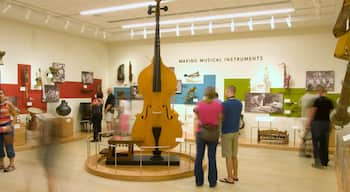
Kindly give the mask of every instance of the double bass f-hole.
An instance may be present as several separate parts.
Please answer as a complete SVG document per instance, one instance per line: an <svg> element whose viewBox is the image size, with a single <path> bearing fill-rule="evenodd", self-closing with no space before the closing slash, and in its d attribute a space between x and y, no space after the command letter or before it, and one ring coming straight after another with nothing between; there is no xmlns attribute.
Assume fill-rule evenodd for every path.
<svg viewBox="0 0 350 192"><path fill-rule="evenodd" d="M164 111L166 111L166 115L167 119L170 119L168 120L173 119L173 116L169 115L169 110L167 106L163 105L162 108L163 106Z"/></svg>

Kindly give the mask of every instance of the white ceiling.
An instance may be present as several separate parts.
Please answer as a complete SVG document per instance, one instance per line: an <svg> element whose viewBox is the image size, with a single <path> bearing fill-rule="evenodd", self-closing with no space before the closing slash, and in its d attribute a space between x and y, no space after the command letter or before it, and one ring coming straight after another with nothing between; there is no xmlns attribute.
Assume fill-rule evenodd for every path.
<svg viewBox="0 0 350 192"><path fill-rule="evenodd" d="M137 9L96 15L83 16L78 13L84 10L148 1L153 1L151 0L54 0L0 0L0 17L15 19L24 22L51 28L56 30L65 31L89 37L96 38L107 41L111 41L130 40L130 29L121 29L121 25L154 21L154 16L148 16L146 7ZM291 14L293 27L332 26L335 22L337 16L342 4L343 0L177 0L167 3L170 11L162 13L161 20L163 20L214 15L281 8L293 8L297 11ZM144 29L134 29L135 34L134 39L144 39L143 33ZM271 30L270 25L266 24L264 25L254 26L254 30ZM230 29L221 28L223 29L214 29L214 34L221 33L230 33ZM276 23L276 30L289 28L285 23ZM243 26L236 27L236 31L249 32L248 27ZM161 34L163 38L176 36L175 32ZM218 24L229 23L231 21L223 20L213 22L214 26ZM252 20L270 19L271 16L255 17ZM196 34L208 34L208 30L196 31ZM250 18L240 18L237 22L247 22ZM189 31L181 32L181 36L191 35ZM285 18L289 15L276 15L275 18ZM175 28L175 25L162 27L165 28ZM45 23L49 14L50 15L49 22ZM10 3L11 9L5 10ZM189 26L184 24L179 27L188 27ZM148 28L147 31L153 31L153 28ZM208 22L200 25L208 25ZM69 21L68 28L66 22ZM67 29L63 28L66 24Z"/></svg>

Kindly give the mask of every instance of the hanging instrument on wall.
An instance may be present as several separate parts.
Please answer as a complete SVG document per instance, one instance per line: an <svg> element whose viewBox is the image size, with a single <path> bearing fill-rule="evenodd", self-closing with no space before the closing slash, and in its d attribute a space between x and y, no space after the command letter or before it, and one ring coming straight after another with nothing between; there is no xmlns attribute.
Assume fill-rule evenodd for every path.
<svg viewBox="0 0 350 192"><path fill-rule="evenodd" d="M347 110L349 106L350 102L349 97L350 99L350 35L349 28L350 6L350 0L344 0L342 8L335 25L333 29L333 34L334 32L335 37L339 37L334 56L340 59L347 60L348 62L344 79L340 96L338 104L335 111L332 112L331 117L332 122L337 125L342 127L346 125L350 122L350 115Z"/></svg>
<svg viewBox="0 0 350 192"><path fill-rule="evenodd" d="M283 66L283 79L284 85L283 87L287 89L290 88L290 82L291 78L290 74L287 74L286 64L285 63L281 63L283 64L279 64Z"/></svg>
<svg viewBox="0 0 350 192"><path fill-rule="evenodd" d="M122 64L118 67L117 74L117 81L120 83L124 83L125 78L124 69L124 64Z"/></svg>
<svg viewBox="0 0 350 192"><path fill-rule="evenodd" d="M0 65L4 65L3 60L2 60L6 53L5 51L1 51L0 49Z"/></svg>
<svg viewBox="0 0 350 192"><path fill-rule="evenodd" d="M131 86L133 78L132 69L132 65L130 60L129 62L129 82Z"/></svg>
<svg viewBox="0 0 350 192"><path fill-rule="evenodd" d="M144 96L144 103L142 112L136 116L136 120L132 130L132 137L139 140L143 140L142 146L165 146L172 148L177 145L176 138L181 137L182 133L181 123L178 119L178 114L170 106L170 99L175 93L177 82L175 73L166 66L163 63L160 56L160 25L159 27L160 10L168 11L167 6L160 8L160 0L156 0L156 6L150 6L148 10L148 14L156 13L156 22L154 56L152 61L140 74L138 78L139 93ZM160 156L160 151L157 147L153 152L154 156Z"/></svg>

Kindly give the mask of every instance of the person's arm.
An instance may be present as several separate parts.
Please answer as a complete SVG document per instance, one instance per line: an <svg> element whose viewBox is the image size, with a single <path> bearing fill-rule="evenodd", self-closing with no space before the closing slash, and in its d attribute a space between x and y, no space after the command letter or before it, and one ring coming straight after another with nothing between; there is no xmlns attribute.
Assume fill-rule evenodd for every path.
<svg viewBox="0 0 350 192"><path fill-rule="evenodd" d="M312 107L308 109L307 110L307 115L306 128L311 128L311 123L314 118L315 115L317 110L317 107Z"/></svg>
<svg viewBox="0 0 350 192"><path fill-rule="evenodd" d="M13 118L11 125L13 128L14 126L17 122L17 113L15 108L12 103L9 103L9 109L10 113Z"/></svg>

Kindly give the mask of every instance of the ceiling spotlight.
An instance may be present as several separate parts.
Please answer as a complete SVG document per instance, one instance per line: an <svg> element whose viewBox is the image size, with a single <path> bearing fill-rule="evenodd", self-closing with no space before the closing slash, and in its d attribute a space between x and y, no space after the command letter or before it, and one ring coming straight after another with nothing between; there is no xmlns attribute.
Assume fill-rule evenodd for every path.
<svg viewBox="0 0 350 192"><path fill-rule="evenodd" d="M31 14L31 10L27 10L27 12L25 16L25 20L29 20Z"/></svg>
<svg viewBox="0 0 350 192"><path fill-rule="evenodd" d="M45 24L48 24L51 17L52 16L48 15L47 16L45 20Z"/></svg>
<svg viewBox="0 0 350 192"><path fill-rule="evenodd" d="M103 39L106 39L107 35L105 31L103 33Z"/></svg>
<svg viewBox="0 0 350 192"><path fill-rule="evenodd" d="M145 27L143 33L144 39L147 39L147 29Z"/></svg>
<svg viewBox="0 0 350 192"><path fill-rule="evenodd" d="M191 35L195 35L195 27L193 23L191 25L190 31L191 29Z"/></svg>
<svg viewBox="0 0 350 192"><path fill-rule="evenodd" d="M135 35L134 29L131 29L130 31L130 35L131 39L133 39Z"/></svg>
<svg viewBox="0 0 350 192"><path fill-rule="evenodd" d="M290 14L287 19L286 17L286 23L289 29L290 28L292 27L291 17Z"/></svg>
<svg viewBox="0 0 350 192"><path fill-rule="evenodd" d="M3 7L2 13L5 14L12 6L13 5L9 4L4 8Z"/></svg>
<svg viewBox="0 0 350 192"><path fill-rule="evenodd" d="M271 26L272 31L274 28L275 30L275 20L273 15L271 18L270 24Z"/></svg>
<svg viewBox="0 0 350 192"><path fill-rule="evenodd" d="M83 33L85 32L85 25L82 25L81 30L80 32Z"/></svg>
<svg viewBox="0 0 350 192"><path fill-rule="evenodd" d="M70 24L70 21L66 21L65 26L64 24L64 29L67 30Z"/></svg>
<svg viewBox="0 0 350 192"><path fill-rule="evenodd" d="M253 31L253 20L251 17L248 22L248 26L250 31Z"/></svg>
<svg viewBox="0 0 350 192"><path fill-rule="evenodd" d="M179 25L176 25L176 35L177 37L180 36L180 30Z"/></svg>
<svg viewBox="0 0 350 192"><path fill-rule="evenodd" d="M212 34L213 32L213 26L212 22L209 22L208 28L209 34Z"/></svg>
<svg viewBox="0 0 350 192"><path fill-rule="evenodd" d="M235 24L233 18L230 24L230 31L233 32L235 31Z"/></svg>
<svg viewBox="0 0 350 192"><path fill-rule="evenodd" d="M296 10L293 8L286 8L284 9L278 9L266 10L247 12L234 13L230 14L220 15L214 15L199 17L193 17L178 19L168 20L164 20L160 21L159 25L171 25L185 23L190 23L212 21L222 20L226 19L244 18L260 16L267 16L279 14L286 14L294 12ZM152 27L155 26L155 22L147 22L145 23L139 23L123 25L122 26L123 29L136 28Z"/></svg>

